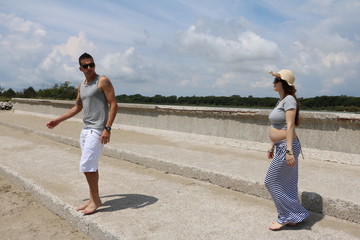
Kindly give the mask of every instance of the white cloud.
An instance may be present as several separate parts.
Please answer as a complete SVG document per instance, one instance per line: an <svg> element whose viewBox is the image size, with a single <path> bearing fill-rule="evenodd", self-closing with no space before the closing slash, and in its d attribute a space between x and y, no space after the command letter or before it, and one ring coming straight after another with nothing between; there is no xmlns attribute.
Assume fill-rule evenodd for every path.
<svg viewBox="0 0 360 240"><path fill-rule="evenodd" d="M265 88L270 90L272 85L273 85L272 81L268 79L265 80L250 82L250 86L253 88Z"/></svg>
<svg viewBox="0 0 360 240"><path fill-rule="evenodd" d="M290 67L300 74L298 80L303 86L302 92L311 96L325 94L338 95L342 94L357 95L360 89L356 83L357 79L360 74L359 63L360 65L360 45L357 37L360 31L356 23L360 21L359 13L360 9L360 1L309 1L304 3L301 9L305 15L303 16L306 20L306 14L310 12L313 14L309 16L310 21L304 25L299 18L296 27L296 39L293 43L293 48Z"/></svg>
<svg viewBox="0 0 360 240"><path fill-rule="evenodd" d="M53 47L52 51L44 60L41 65L44 70L48 70L54 67L54 65L58 65L59 63L64 62L64 58L69 57L72 62L77 62L80 55L85 52L90 52L96 50L94 43L88 40L86 34L83 32L79 32L78 36L74 36L70 37L66 43L57 45Z"/></svg>
<svg viewBox="0 0 360 240"><path fill-rule="evenodd" d="M141 79L141 73L142 67L141 60L136 56L136 52L134 47L129 47L131 48L126 49L124 53L117 52L113 53L106 54L106 55L100 62L101 65L104 71L111 75L115 78L118 78L124 81L142 81L145 79Z"/></svg>
<svg viewBox="0 0 360 240"><path fill-rule="evenodd" d="M37 7L41 1L15 1L2 2L3 7L0 14L0 70L6 80L2 80L4 87L20 88L48 83L60 83L66 80L76 82L84 76L78 69L77 59L80 54L86 51L94 56L98 73L109 75L112 81L118 82L122 93L191 95L248 95L269 96L272 80L266 72L289 68L296 73L296 85L301 87L299 92L303 96L312 96L322 94L346 94L359 96L360 88L358 81L360 74L360 30L357 25L360 20L360 2L356 0L336 1L325 0L295 1L282 1L268 0L261 3L242 1L212 1L208 2L200 1L179 1L142 3L132 2L121 4L107 0L86 5L68 0L60 1L50 0L42 3L42 8ZM88 21L96 17L97 21ZM53 16L54 11L58 17Z"/></svg>
<svg viewBox="0 0 360 240"><path fill-rule="evenodd" d="M334 66L337 67L348 64L349 63L349 59L347 54L343 52L338 52L340 53L330 53L322 59L324 60L322 61L325 66L329 68Z"/></svg>
<svg viewBox="0 0 360 240"><path fill-rule="evenodd" d="M228 39L205 32L200 32L194 24L185 32L181 34L180 42L182 49L186 52L198 55L208 60L226 62L235 62L253 60L272 59L279 55L277 45L273 42L265 39L250 31L246 31L240 34L236 40Z"/></svg>
<svg viewBox="0 0 360 240"><path fill-rule="evenodd" d="M28 20L22 19L24 18L16 17L15 15L11 14L0 14L0 19L2 23L2 25L9 29L12 32L19 32L26 33L33 30L33 29L38 27L38 25Z"/></svg>
<svg viewBox="0 0 360 240"><path fill-rule="evenodd" d="M62 44L58 46L57 47L60 53L64 56L70 56L73 61L78 61L79 56L83 53L86 52L90 52L95 50L96 49L94 43L93 43L89 40L88 40L86 35L84 32L80 32L78 36L72 37L70 37L66 44Z"/></svg>
<svg viewBox="0 0 360 240"><path fill-rule="evenodd" d="M0 59L0 70L2 73L4 79L8 79L3 86L6 88L21 89L27 87L35 82L39 81L37 73L38 71L37 67L43 56L49 48L49 45L47 37L47 32L40 24L24 19L13 14L0 14L0 26L2 30L2 34L0 36L0 51L2 55Z"/></svg>
<svg viewBox="0 0 360 240"><path fill-rule="evenodd" d="M2 54L11 59L20 59L28 54L33 53L40 51L45 47L47 39L47 32L40 26L42 25L15 16L11 14L0 14L0 26L7 28L7 32L1 35L0 42L0 46Z"/></svg>
<svg viewBox="0 0 360 240"><path fill-rule="evenodd" d="M83 32L79 32L77 36L70 36L65 43L61 43L57 45L54 45L50 51L42 56L42 61L38 64L38 68L36 72L38 77L37 81L39 85L46 85L46 84L51 86L55 83L62 83L66 81L71 82L75 87L83 76L81 74L78 68L78 59L81 54L85 52L90 52L96 51L96 47L94 43L88 39L87 35Z"/></svg>
<svg viewBox="0 0 360 240"><path fill-rule="evenodd" d="M235 73L233 72L229 72L231 73L226 73L224 74L216 80L216 81L213 85L213 87L225 87L227 84L232 83L238 79Z"/></svg>
<svg viewBox="0 0 360 240"><path fill-rule="evenodd" d="M183 80L181 80L179 85L182 86L182 87L191 85L192 81L191 81L187 79Z"/></svg>
<svg viewBox="0 0 360 240"><path fill-rule="evenodd" d="M345 82L344 78L338 77L332 79L332 83L335 85L343 84Z"/></svg>

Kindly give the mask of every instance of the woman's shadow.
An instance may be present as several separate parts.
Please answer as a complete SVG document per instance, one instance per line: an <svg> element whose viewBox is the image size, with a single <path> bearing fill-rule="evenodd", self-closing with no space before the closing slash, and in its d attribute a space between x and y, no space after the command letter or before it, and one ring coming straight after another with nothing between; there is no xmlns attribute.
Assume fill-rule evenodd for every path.
<svg viewBox="0 0 360 240"><path fill-rule="evenodd" d="M321 195L317 193L313 192L302 192L301 195L301 201L303 206L309 211L310 215L305 221L298 224L294 226L286 226L285 225L284 230L311 230L313 225L320 221L324 218L323 209L323 199Z"/></svg>
<svg viewBox="0 0 360 240"><path fill-rule="evenodd" d="M96 211L99 212L110 212L117 211L130 208L135 209L142 208L148 206L157 202L158 200L157 198L150 196L138 194L115 194L113 195L101 196L101 198L103 202L102 206ZM104 201L104 199L108 199L109 198L111 199Z"/></svg>

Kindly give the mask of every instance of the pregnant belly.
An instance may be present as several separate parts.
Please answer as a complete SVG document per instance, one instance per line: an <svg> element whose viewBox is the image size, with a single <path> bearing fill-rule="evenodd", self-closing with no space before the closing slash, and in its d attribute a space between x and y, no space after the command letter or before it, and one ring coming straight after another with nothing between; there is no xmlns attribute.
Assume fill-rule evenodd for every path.
<svg viewBox="0 0 360 240"><path fill-rule="evenodd" d="M276 143L282 140L286 139L287 131L283 129L277 129L273 127L270 127L270 131L269 136L271 141L275 143Z"/></svg>

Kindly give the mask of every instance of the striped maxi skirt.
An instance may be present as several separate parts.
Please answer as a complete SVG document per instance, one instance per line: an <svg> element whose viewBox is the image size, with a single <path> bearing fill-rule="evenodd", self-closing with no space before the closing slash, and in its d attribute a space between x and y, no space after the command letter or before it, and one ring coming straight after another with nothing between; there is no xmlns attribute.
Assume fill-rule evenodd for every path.
<svg viewBox="0 0 360 240"><path fill-rule="evenodd" d="M288 167L286 160L286 140L283 140L275 144L275 155L271 163L265 178L265 185L270 193L277 209L278 215L277 221L281 224L290 223L297 223L301 222L309 216L308 212L300 203L298 196L298 159L301 149L300 140L296 138L293 143L294 156L296 160L296 167Z"/></svg>

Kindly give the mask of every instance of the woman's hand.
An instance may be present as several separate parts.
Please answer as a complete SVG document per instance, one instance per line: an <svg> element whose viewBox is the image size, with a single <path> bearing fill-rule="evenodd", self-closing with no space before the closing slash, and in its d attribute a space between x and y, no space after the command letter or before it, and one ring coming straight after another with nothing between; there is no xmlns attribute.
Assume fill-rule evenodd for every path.
<svg viewBox="0 0 360 240"><path fill-rule="evenodd" d="M286 154L286 161L289 167L295 167L296 165L296 161L294 157L294 155Z"/></svg>
<svg viewBox="0 0 360 240"><path fill-rule="evenodd" d="M274 147L272 147L268 149L267 154L268 159L272 159L274 156Z"/></svg>

